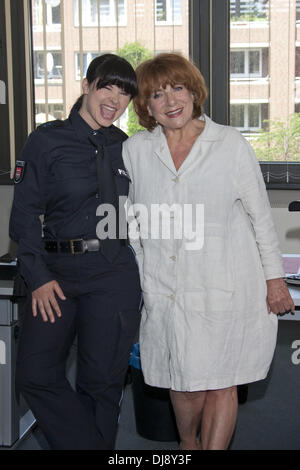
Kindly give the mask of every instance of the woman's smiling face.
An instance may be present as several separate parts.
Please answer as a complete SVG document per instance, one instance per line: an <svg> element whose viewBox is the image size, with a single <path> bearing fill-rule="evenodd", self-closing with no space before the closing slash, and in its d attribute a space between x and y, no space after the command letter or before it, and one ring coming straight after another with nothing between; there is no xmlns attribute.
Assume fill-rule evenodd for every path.
<svg viewBox="0 0 300 470"><path fill-rule="evenodd" d="M82 106L79 113L84 120L89 124L91 128L96 129L100 128L101 126L108 127L122 115L126 109L130 101L131 96L116 85L108 85L102 88L97 89L96 85L96 81L91 84L90 85L86 79L83 82L83 87L84 97Z"/></svg>
<svg viewBox="0 0 300 470"><path fill-rule="evenodd" d="M184 85L178 84L172 86L168 83L165 88L160 87L160 88L152 93L149 99L147 107L149 115L152 117L167 130L170 129L181 129L187 125L193 118L194 97L192 92L189 91Z"/></svg>

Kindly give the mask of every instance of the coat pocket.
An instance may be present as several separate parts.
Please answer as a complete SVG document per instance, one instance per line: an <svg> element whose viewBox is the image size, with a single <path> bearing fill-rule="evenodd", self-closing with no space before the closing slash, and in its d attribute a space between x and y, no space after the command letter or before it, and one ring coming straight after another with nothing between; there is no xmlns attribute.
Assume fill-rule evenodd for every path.
<svg viewBox="0 0 300 470"><path fill-rule="evenodd" d="M205 289L219 290L222 292L232 292L234 289L234 281L231 243L229 237L221 226L208 223L205 227L204 240L202 249L193 251L186 251L185 257L186 261L186 267L185 290L192 291L200 289Z"/></svg>

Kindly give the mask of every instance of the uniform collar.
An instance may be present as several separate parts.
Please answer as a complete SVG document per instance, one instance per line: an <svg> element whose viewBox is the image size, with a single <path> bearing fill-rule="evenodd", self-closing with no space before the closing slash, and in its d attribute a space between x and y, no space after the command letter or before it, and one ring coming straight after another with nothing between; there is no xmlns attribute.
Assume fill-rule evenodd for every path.
<svg viewBox="0 0 300 470"><path fill-rule="evenodd" d="M108 128L102 127L96 130L92 129L87 123L80 115L76 109L73 109L70 114L69 119L73 128L81 141L86 142L88 138L88 140L92 141L95 146L100 145L106 143L108 135L112 126Z"/></svg>

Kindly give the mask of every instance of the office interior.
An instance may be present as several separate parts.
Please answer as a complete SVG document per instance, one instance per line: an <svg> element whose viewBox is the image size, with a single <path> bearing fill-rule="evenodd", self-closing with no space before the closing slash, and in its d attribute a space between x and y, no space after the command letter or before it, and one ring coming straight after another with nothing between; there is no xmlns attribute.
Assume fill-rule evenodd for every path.
<svg viewBox="0 0 300 470"><path fill-rule="evenodd" d="M67 118L72 104L80 93L80 85L90 60L97 55L106 52L130 54L142 60L160 52L174 51L192 59L204 75L209 92L204 112L217 122L235 126L253 145L258 153L281 249L287 266L294 260L294 275L298 272L297 256L300 257L300 214L298 210L289 210L290 203L300 200L300 155L296 120L300 111L300 2L296 0L33 0L0 0L0 115L1 125L0 176L0 256L10 253L14 260L16 247L7 234L13 194L12 177L15 163L29 133L45 121ZM300 309L294 316L289 315L279 319L278 342L270 372L265 380L248 385L244 396L240 401L237 425L230 448L234 450L300 450ZM13 384L14 362L16 352L19 306L12 302L12 276L4 258L0 271L0 450L34 450L47 449L48 445L32 414L20 397L16 397ZM178 450L176 437L149 435L145 437L139 432L135 407L133 375L129 366L121 411L116 450ZM283 142L281 151L272 153L270 141L276 137L272 122L280 123ZM267 148L256 146L260 135L270 136ZM127 132L127 114L117 124ZM300 287L292 286L294 296L298 300ZM70 381L74 378L74 363L70 364Z"/></svg>

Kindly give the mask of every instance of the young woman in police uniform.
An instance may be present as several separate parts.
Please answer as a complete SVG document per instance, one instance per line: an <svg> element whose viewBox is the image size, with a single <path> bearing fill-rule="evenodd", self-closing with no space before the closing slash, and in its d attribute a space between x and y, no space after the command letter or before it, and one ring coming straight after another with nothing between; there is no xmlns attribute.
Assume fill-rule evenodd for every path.
<svg viewBox="0 0 300 470"><path fill-rule="evenodd" d="M112 125L123 113L137 92L136 77L131 65L125 60L110 53L92 60L83 83L83 94L75 104L67 120L45 123L30 135L16 166L15 175L15 191L10 223L10 237L18 242L18 256L20 272L30 290L20 340L16 376L18 388L25 397L52 449L110 449L114 447L122 390L131 348L138 325L140 301L140 282L134 253L124 237L120 239L118 232L112 239L99 240L95 229L101 218L96 214L99 204L111 204L119 217L118 197L128 195L129 180L121 156L122 142L128 137L121 130ZM76 335L78 351L76 392L65 378L65 368L70 348ZM40 219L43 215L43 236Z"/></svg>

